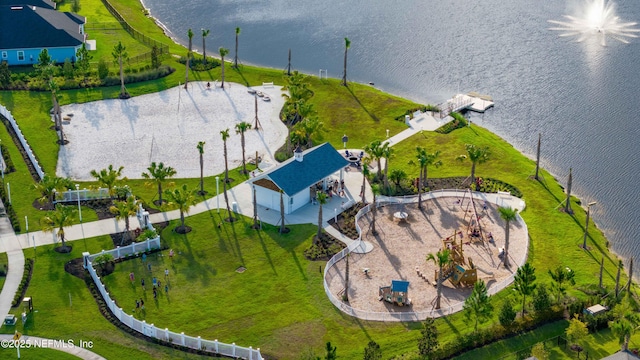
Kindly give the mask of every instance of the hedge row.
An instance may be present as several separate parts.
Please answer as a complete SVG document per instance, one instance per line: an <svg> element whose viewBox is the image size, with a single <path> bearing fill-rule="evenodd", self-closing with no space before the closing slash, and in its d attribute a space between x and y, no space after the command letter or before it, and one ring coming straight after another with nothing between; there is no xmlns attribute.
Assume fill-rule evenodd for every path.
<svg viewBox="0 0 640 360"><path fill-rule="evenodd" d="M457 129L462 128L468 125L466 118L462 114L455 112L449 114L454 119L435 130L435 132L443 134L447 134Z"/></svg>
<svg viewBox="0 0 640 360"><path fill-rule="evenodd" d="M21 227L19 219L14 209L10 203L8 199L6 191L3 185L0 189L0 198L5 208L6 213L8 217L15 232L21 232Z"/></svg>
<svg viewBox="0 0 640 360"><path fill-rule="evenodd" d="M10 156L9 152L7 148L4 144L0 144L0 150L2 153L3 158L6 166L4 170L4 174L10 173L15 171L15 167Z"/></svg>
<svg viewBox="0 0 640 360"><path fill-rule="evenodd" d="M12 303L12 307L16 307L20 305L29 285L32 275L33 271L34 259L26 259L25 264L22 280L21 281Z"/></svg>

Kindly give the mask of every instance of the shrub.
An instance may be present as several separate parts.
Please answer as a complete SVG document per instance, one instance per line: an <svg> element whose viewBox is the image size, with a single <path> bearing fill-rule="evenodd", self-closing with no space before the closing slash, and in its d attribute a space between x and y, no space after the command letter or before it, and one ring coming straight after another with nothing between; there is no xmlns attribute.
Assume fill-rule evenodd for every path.
<svg viewBox="0 0 640 360"><path fill-rule="evenodd" d="M513 307L513 305L510 299L507 299L503 304L500 311L499 316L499 320L501 325L507 328L511 327L516 317L516 312Z"/></svg>
<svg viewBox="0 0 640 360"><path fill-rule="evenodd" d="M12 303L12 307L17 307L22 300L25 294L29 284L33 272L33 268L34 260L32 259L26 259L24 269L23 276L17 291L15 295Z"/></svg>
<svg viewBox="0 0 640 360"><path fill-rule="evenodd" d="M102 80L104 80L109 74L109 66L107 61L102 58L99 60L98 67L98 77Z"/></svg>
<svg viewBox="0 0 640 360"><path fill-rule="evenodd" d="M447 134L457 129L467 126L467 121L461 113L453 112L449 115L454 119L435 130L437 132L443 134Z"/></svg>

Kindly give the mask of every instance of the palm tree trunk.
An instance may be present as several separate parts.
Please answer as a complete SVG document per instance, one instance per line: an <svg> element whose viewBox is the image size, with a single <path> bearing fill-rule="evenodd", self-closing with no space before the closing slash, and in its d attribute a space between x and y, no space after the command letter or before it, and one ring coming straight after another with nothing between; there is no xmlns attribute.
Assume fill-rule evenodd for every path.
<svg viewBox="0 0 640 360"><path fill-rule="evenodd" d="M243 173L246 174L247 174L246 166L245 153L245 140L244 131L242 131L241 134L241 139L242 155L242 159Z"/></svg>
<svg viewBox="0 0 640 360"><path fill-rule="evenodd" d="M255 184L253 187L253 217L254 223L253 225L254 229L258 229L259 228L257 210L257 206L256 193Z"/></svg>
<svg viewBox="0 0 640 360"><path fill-rule="evenodd" d="M238 69L238 33L236 33L235 40L235 53L234 64L234 68Z"/></svg>
<svg viewBox="0 0 640 360"><path fill-rule="evenodd" d="M423 173L422 168L418 179L418 207L421 211L422 209L422 177Z"/></svg>
<svg viewBox="0 0 640 360"><path fill-rule="evenodd" d="M221 73L221 88L225 89L224 88L225 73L224 58L222 55L221 60L221 68L222 66Z"/></svg>
<svg viewBox="0 0 640 360"><path fill-rule="evenodd" d="M349 48L345 47L344 60L344 69L342 83L343 86L347 86L347 57L348 49Z"/></svg>
<svg viewBox="0 0 640 360"><path fill-rule="evenodd" d="M361 188L361 196L363 204L366 204L366 177L363 172L363 180ZM363 164L363 166L368 166L365 164Z"/></svg>
<svg viewBox="0 0 640 360"><path fill-rule="evenodd" d="M382 175L382 169L381 162L381 158L377 158L377 165L378 167L377 172L378 178L379 180Z"/></svg>
<svg viewBox="0 0 640 360"><path fill-rule="evenodd" d="M204 35L203 38L203 64L206 65L206 43Z"/></svg>
<svg viewBox="0 0 640 360"><path fill-rule="evenodd" d="M470 177L471 185L475 184L475 171L476 163L474 162L472 162L471 173Z"/></svg>
<svg viewBox="0 0 640 360"><path fill-rule="evenodd" d="M58 232L59 235L61 240L62 246L64 249L66 246L64 231L63 227L61 227Z"/></svg>
<svg viewBox="0 0 640 360"><path fill-rule="evenodd" d="M223 143L224 153L225 171L225 177L224 182L227 183L229 182L228 173L228 167L227 156L227 152L226 139Z"/></svg>
<svg viewBox="0 0 640 360"><path fill-rule="evenodd" d="M190 54L187 54L186 64L185 75L185 80L184 89L188 90L188 79L190 63Z"/></svg>
<svg viewBox="0 0 640 360"><path fill-rule="evenodd" d="M388 167L389 159L385 157L384 179L384 186L386 191L388 192L387 195L389 195L390 191L389 187L388 174Z"/></svg>
<svg viewBox="0 0 640 360"><path fill-rule="evenodd" d="M323 209L322 204L321 203L320 205L319 203L318 222L318 226L317 233L316 237L318 242L320 241L322 230Z"/></svg>
<svg viewBox="0 0 640 360"><path fill-rule="evenodd" d="M200 154L200 185L201 191L200 191L204 196L203 179L203 154Z"/></svg>
<svg viewBox="0 0 640 360"><path fill-rule="evenodd" d="M183 230L184 232L185 224L185 220L184 213L181 209L180 211L180 217L181 223L181 227Z"/></svg>
<svg viewBox="0 0 640 360"><path fill-rule="evenodd" d="M125 95L125 91L124 80L123 71L122 56L120 56L118 60L119 60L120 77L121 83L121 95Z"/></svg>
<svg viewBox="0 0 640 360"><path fill-rule="evenodd" d="M440 309L441 307L441 294L442 278L442 274L443 268L441 264L439 267L438 277L437 290L436 309Z"/></svg>
<svg viewBox="0 0 640 360"><path fill-rule="evenodd" d="M158 182L158 188L159 200L159 204L162 205L162 183L160 182Z"/></svg>
<svg viewBox="0 0 640 360"><path fill-rule="evenodd" d="M508 221L506 222L505 235L505 239L504 260L504 267L507 268L509 267L509 246L510 226L510 222Z"/></svg>

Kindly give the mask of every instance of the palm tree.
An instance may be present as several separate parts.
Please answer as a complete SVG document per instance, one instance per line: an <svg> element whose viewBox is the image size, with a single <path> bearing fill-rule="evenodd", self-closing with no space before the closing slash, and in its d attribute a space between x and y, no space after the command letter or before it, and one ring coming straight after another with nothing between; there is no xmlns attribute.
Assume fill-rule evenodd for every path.
<svg viewBox="0 0 640 360"><path fill-rule="evenodd" d="M517 269L516 275L514 279L514 286L517 292L523 296L522 309L522 316L524 319L526 299L526 296L532 294L536 287L534 283L536 279L535 272L535 268L527 262L524 265Z"/></svg>
<svg viewBox="0 0 640 360"><path fill-rule="evenodd" d="M241 31L240 27L236 27L235 30L235 53L234 64L234 68L238 69L238 43L239 35Z"/></svg>
<svg viewBox="0 0 640 360"><path fill-rule="evenodd" d="M204 162L203 158L205 141L199 141L197 145L197 148L199 153L200 173L200 190L199 195L203 196L207 193L204 191L203 182L203 166Z"/></svg>
<svg viewBox="0 0 640 360"><path fill-rule="evenodd" d="M470 179L472 184L476 183L475 173L476 165L484 163L490 159L490 152L488 146L480 147L473 144L466 144L465 147L468 155L461 155L456 158L460 161L463 161L468 158L472 163Z"/></svg>
<svg viewBox="0 0 640 360"><path fill-rule="evenodd" d="M225 183L229 183L228 171L227 150L227 140L230 136L229 134L229 130L227 127L227 129L220 131L221 136L223 141L223 152L225 167L225 176L224 181Z"/></svg>
<svg viewBox="0 0 640 360"><path fill-rule="evenodd" d="M176 232L183 234L189 231L185 226L185 219L184 214L189 212L191 206L195 205L196 201L195 190L189 189L187 184L183 184L183 186L175 189L173 191L169 190L165 190L165 194L169 200L167 206L171 207L173 206L177 207L180 213L181 227L176 228Z"/></svg>
<svg viewBox="0 0 640 360"><path fill-rule="evenodd" d="M566 213L571 214L573 213L571 207L571 199L572 179L572 168L570 168L567 185L567 195L565 203L565 209L564 209Z"/></svg>
<svg viewBox="0 0 640 360"><path fill-rule="evenodd" d="M400 185L401 181L407 178L407 175L405 171L401 169L393 169L390 174L390 178L394 183L396 188L396 192L398 192L400 188Z"/></svg>
<svg viewBox="0 0 640 360"><path fill-rule="evenodd" d="M312 116L306 118L298 124L304 135L305 141L309 148L313 147L312 136L320 136L325 131L324 127L324 123L316 116Z"/></svg>
<svg viewBox="0 0 640 360"><path fill-rule="evenodd" d="M574 279L575 273L570 269L560 265L552 272L550 269L548 272L554 282L555 287L557 291L557 302L560 303L564 300L563 297L566 292L565 283L568 283L572 285L576 283Z"/></svg>
<svg viewBox="0 0 640 360"><path fill-rule="evenodd" d="M464 308L466 317L469 318L473 316L475 320L474 331L477 332L478 322L483 322L489 319L494 307L491 305L490 300L485 282L480 279L475 283L471 295L466 300L463 307Z"/></svg>
<svg viewBox="0 0 640 360"><path fill-rule="evenodd" d="M227 181L223 182L223 186L224 196L227 210L229 217L226 219L228 222L232 222L236 220L235 219L232 214L231 210L228 196L227 191Z"/></svg>
<svg viewBox="0 0 640 360"><path fill-rule="evenodd" d="M372 206L372 220L371 224L372 226L372 230L371 232L375 237L378 233L375 226L376 222L377 209L376 200L376 196L380 194L380 188L378 184L371 184L371 188L373 195L373 203L369 206Z"/></svg>
<svg viewBox="0 0 640 360"><path fill-rule="evenodd" d="M499 207L498 209L501 217L505 222L505 237L504 260L504 264L505 268L509 268L509 248L510 226L510 222L516 219L518 210L517 209L513 209L509 207Z"/></svg>
<svg viewBox="0 0 640 360"><path fill-rule="evenodd" d="M39 192L42 196L37 200L42 204L46 203L47 201L53 205L55 193L60 190L65 189L71 188L72 186L71 180L68 178L63 178L52 176L45 174L41 181L33 185L33 188Z"/></svg>
<svg viewBox="0 0 640 360"><path fill-rule="evenodd" d="M442 166L442 161L437 159L440 155L440 151L438 150L431 154L427 153L426 149L421 147L416 147L417 154L417 158L419 163L420 169L420 177L423 184L427 184L428 174L428 166L434 166L437 168Z"/></svg>
<svg viewBox="0 0 640 360"><path fill-rule="evenodd" d="M56 203L55 210L47 212L47 213L41 220L42 230L45 232L54 232L57 230L57 235L60 239L62 243L62 249L68 249L65 242L65 237L64 228L71 225L75 222L76 211L74 206L66 206Z"/></svg>
<svg viewBox="0 0 640 360"><path fill-rule="evenodd" d="M242 122L238 124L236 124L236 133L241 135L242 160L242 164L243 168L242 172L245 174L249 173L246 169L245 150L245 133L249 128L250 130L252 126L250 123L246 122Z"/></svg>
<svg viewBox="0 0 640 360"><path fill-rule="evenodd" d="M221 86L224 90L225 70L225 65L224 58L229 52L229 50L223 47L220 47L219 50L219 54L221 58Z"/></svg>
<svg viewBox="0 0 640 360"><path fill-rule="evenodd" d="M208 35L209 35L210 31L209 29L205 29L203 28L201 29L202 33L203 51L203 64L206 65L206 42L205 40Z"/></svg>
<svg viewBox="0 0 640 360"><path fill-rule="evenodd" d="M316 238L316 239L319 244L321 237L322 233L323 211L323 205L327 203L327 194L323 192L318 192L316 195L317 200L319 205L318 220L318 228Z"/></svg>
<svg viewBox="0 0 640 360"><path fill-rule="evenodd" d="M123 232L121 240L121 245L123 244L126 238L130 238L130 223L129 218L136 215L138 203L134 196L130 195L125 201L115 201L113 205L108 209L111 213L116 215L116 220L125 220L125 232Z"/></svg>
<svg viewBox="0 0 640 360"><path fill-rule="evenodd" d="M256 190L255 185L252 186L253 198L253 228L255 229L259 229L260 227L258 220L258 211L257 207Z"/></svg>
<svg viewBox="0 0 640 360"><path fill-rule="evenodd" d="M50 78L48 81L48 85L52 95L52 100L54 121L54 125L59 137L58 142L61 145L65 145L63 129L62 118L60 112L59 100L58 96L58 92L60 89L54 78Z"/></svg>
<svg viewBox="0 0 640 360"><path fill-rule="evenodd" d="M100 185L108 189L108 193L112 199L115 194L115 184L122 179L119 179L122 175L123 166L121 166L116 170L113 165L109 165L107 169L103 169L98 172L95 170L91 170L90 174L100 183ZM127 180L125 177L121 180Z"/></svg>
<svg viewBox="0 0 640 360"><path fill-rule="evenodd" d="M190 60L192 56L192 39L194 35L194 34L191 28L189 28L188 31L188 37L189 41L188 50L186 61L185 81L184 88L188 90L188 79L190 63Z"/></svg>
<svg viewBox="0 0 640 360"><path fill-rule="evenodd" d="M619 339L619 343L621 347L621 351L627 351L629 342L631 337L636 331L640 323L640 318L636 311L637 305L628 291L627 294L624 298L621 303L614 308L614 317L616 320L609 322L609 326L614 334Z"/></svg>
<svg viewBox="0 0 640 360"><path fill-rule="evenodd" d="M365 150L369 156L373 159L377 161L377 176L379 180L382 176L381 158L384 157L384 152L381 140L376 140L365 146Z"/></svg>
<svg viewBox="0 0 640 360"><path fill-rule="evenodd" d="M147 168L147 172L142 172L142 178L150 180L145 184L148 186L152 186L156 185L158 190L158 194L159 198L158 203L160 206L163 202L162 197L162 184L168 179L176 175L177 171L173 168L168 166L166 168L162 162L158 163L152 162L150 167ZM172 186L172 182L167 185Z"/></svg>
<svg viewBox="0 0 640 360"><path fill-rule="evenodd" d="M451 262L449 249L444 249L438 251L435 255L432 253L428 254L426 261L433 261L437 265L439 269L438 271L437 290L436 306L435 309L440 309L441 305L441 289L443 280L443 268Z"/></svg>
<svg viewBox="0 0 640 360"><path fill-rule="evenodd" d="M367 204L366 197L366 184L369 174L370 176L369 164L371 159L367 156L362 159L362 171L363 179L361 189L361 196L363 204Z"/></svg>
<svg viewBox="0 0 640 360"><path fill-rule="evenodd" d="M391 158L395 156L394 155L395 150L390 147L388 142L383 144L382 148L383 154L385 158L384 179L384 187L387 192L391 191L390 190L389 188L388 173L389 163Z"/></svg>
<svg viewBox="0 0 640 360"><path fill-rule="evenodd" d="M349 39L345 37L344 39L345 41L344 63L344 70L343 74L342 83L343 86L347 86L347 54L351 43Z"/></svg>
<svg viewBox="0 0 640 360"><path fill-rule="evenodd" d="M119 41L114 47L112 54L114 60L118 62L120 71L121 90L119 97L123 99L130 97L124 85L124 83L123 60L128 59L128 54L126 51L126 47Z"/></svg>

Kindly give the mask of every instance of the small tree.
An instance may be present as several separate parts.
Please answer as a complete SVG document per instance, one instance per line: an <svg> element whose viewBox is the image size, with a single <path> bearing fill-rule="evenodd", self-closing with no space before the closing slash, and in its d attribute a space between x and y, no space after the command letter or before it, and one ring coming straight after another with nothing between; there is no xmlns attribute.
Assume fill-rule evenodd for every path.
<svg viewBox="0 0 640 360"><path fill-rule="evenodd" d="M6 87L7 86L11 83L11 72L9 68L8 63L5 61L0 61L0 86Z"/></svg>
<svg viewBox="0 0 640 360"><path fill-rule="evenodd" d="M326 353L325 360L336 360L337 358L337 353L336 355L337 347L333 346L332 346L330 342L327 342L326 345Z"/></svg>
<svg viewBox="0 0 640 360"><path fill-rule="evenodd" d="M206 192L204 191L203 182L203 168L204 162L203 158L204 152L204 148L205 142L203 141L199 141L197 145L197 147L199 154L200 174L200 188L199 195L205 196Z"/></svg>
<svg viewBox="0 0 640 360"><path fill-rule="evenodd" d="M484 163L490 159L490 152L488 146L480 147L473 144L466 144L465 147L467 154L458 156L457 158L460 162L468 159L472 162L470 178L472 184L476 183L475 173L476 165Z"/></svg>
<svg viewBox="0 0 640 360"><path fill-rule="evenodd" d="M640 317L637 312L637 304L629 292L627 292L625 297L622 300L614 309L615 320L609 322L609 326L615 336L618 337L622 352L628 350L628 347L631 336L636 332L640 323Z"/></svg>
<svg viewBox="0 0 640 360"><path fill-rule="evenodd" d="M95 257L94 262L99 265L99 266L101 270L101 273L103 276L106 269L106 265L114 260L113 256L109 253L104 253Z"/></svg>
<svg viewBox="0 0 640 360"><path fill-rule="evenodd" d="M189 38L188 46L188 50L186 59L185 80L184 88L188 90L188 79L189 75L190 61L192 57L192 39L194 35L194 34L191 28L189 28L188 31L188 40Z"/></svg>
<svg viewBox="0 0 640 360"><path fill-rule="evenodd" d="M517 269L516 275L514 279L514 286L517 292L523 297L522 304L522 317L524 318L526 303L526 296L531 295L536 288L536 284L534 283L536 279L535 272L535 268L527 262L521 267Z"/></svg>
<svg viewBox="0 0 640 360"><path fill-rule="evenodd" d="M543 313L549 310L551 305L551 301L547 286L545 283L540 283L537 287L534 293L532 302L535 313Z"/></svg>
<svg viewBox="0 0 640 360"><path fill-rule="evenodd" d="M109 64L105 59L101 58L100 57L98 64L98 68L97 70L99 79L104 80L109 74Z"/></svg>
<svg viewBox="0 0 640 360"><path fill-rule="evenodd" d="M382 352L380 346L375 341L371 340L367 345L364 350L364 360L382 360Z"/></svg>
<svg viewBox="0 0 640 360"><path fill-rule="evenodd" d="M517 314L510 299L505 300L503 303L498 316L500 323L503 327L508 328L512 325L515 320Z"/></svg>
<svg viewBox="0 0 640 360"><path fill-rule="evenodd" d="M536 359L541 360L548 360L549 358L549 351L545 346L543 342L534 345L531 350L531 355L535 357Z"/></svg>
<svg viewBox="0 0 640 360"><path fill-rule="evenodd" d="M143 172L141 176L145 179L150 180L145 183L145 185L150 186L157 186L158 196L159 196L158 205L161 205L163 201L162 196L162 185L170 178L176 175L177 171L173 168L168 166L165 168L164 163L160 162L161 163L152 162L150 167L147 168L147 172ZM173 183L170 183L168 185L172 187Z"/></svg>
<svg viewBox="0 0 640 360"><path fill-rule="evenodd" d="M45 232L56 232L57 237L60 238L62 244L61 247L67 253L69 249L66 245L64 228L73 225L75 221L75 217L77 212L73 206L65 206L57 203L54 211L49 211L41 220L42 230Z"/></svg>
<svg viewBox="0 0 640 360"><path fill-rule="evenodd" d="M76 61L75 65L78 70L82 75L85 82L88 74L90 70L90 62L93 57L90 53L86 47L85 43L83 43L76 53Z"/></svg>
<svg viewBox="0 0 640 360"><path fill-rule="evenodd" d="M122 235L121 241L121 245L123 244L126 238L130 238L130 223L129 218L136 215L137 207L138 203L134 196L130 196L124 201L117 201L113 203L115 204L108 209L111 213L116 215L116 220L125 220L125 230Z"/></svg>
<svg viewBox="0 0 640 360"><path fill-rule="evenodd" d="M203 52L203 63L205 66L207 61L206 58L206 37L209 35L210 31L211 30L207 29L202 28L201 31L202 36Z"/></svg>
<svg viewBox="0 0 640 360"><path fill-rule="evenodd" d="M162 56L160 50L158 46L154 44L151 50L151 64L152 68L157 69L159 68L162 63Z"/></svg>
<svg viewBox="0 0 640 360"><path fill-rule="evenodd" d="M72 12L77 13L79 12L81 8L79 0L73 0L71 6L71 8Z"/></svg>
<svg viewBox="0 0 640 360"><path fill-rule="evenodd" d="M63 69L62 72L65 79L70 80L74 78L75 76L75 70L71 61L69 58L66 58L63 65Z"/></svg>
<svg viewBox="0 0 640 360"><path fill-rule="evenodd" d="M421 335L418 340L418 346L419 354L424 357L428 358L435 352L439 345L438 336L438 331L433 318L425 318L427 319L423 322L423 326L421 330Z"/></svg>
<svg viewBox="0 0 640 360"><path fill-rule="evenodd" d="M570 321L569 325L565 331L565 334L569 343L573 345L580 345L581 340L588 335L588 331L586 323L580 321L576 313Z"/></svg>
<svg viewBox="0 0 640 360"><path fill-rule="evenodd" d="M396 191L397 193L400 189L401 185L401 181L406 179L407 175L405 171L401 169L393 169L391 172L390 176L389 176L391 181L393 181L395 185Z"/></svg>
<svg viewBox="0 0 640 360"><path fill-rule="evenodd" d="M223 47L220 47L219 50L219 54L221 58L221 86L224 90L225 72L225 64L224 59L227 54L228 56L229 50Z"/></svg>
<svg viewBox="0 0 640 360"><path fill-rule="evenodd" d="M48 202L53 205L55 193L63 189L67 189L73 187L71 180L67 178L63 178L52 176L45 174L43 178L37 183L33 185L33 188L39 192L41 196L38 200L41 204L47 203Z"/></svg>
<svg viewBox="0 0 640 360"><path fill-rule="evenodd" d="M249 172L246 170L245 149L245 132L250 129L252 125L250 123L246 122L242 122L237 124L236 125L236 133L241 135L241 139L242 159L242 163L243 171L242 169L243 174L247 174Z"/></svg>
<svg viewBox="0 0 640 360"><path fill-rule="evenodd" d="M492 313L493 309L485 282L480 279L474 285L472 293L466 300L463 307L465 312L465 315L469 320L474 319L474 331L477 332L478 322L482 323L489 319Z"/></svg>
<svg viewBox="0 0 640 360"><path fill-rule="evenodd" d="M128 54L126 51L126 47L119 41L114 47L112 54L115 60L119 65L120 73L121 89L119 97L122 99L128 98L130 96L126 90L124 83L124 79L123 62L124 60L128 59Z"/></svg>
<svg viewBox="0 0 640 360"><path fill-rule="evenodd" d="M173 191L169 190L165 190L165 194L170 202L166 205L170 207L176 207L179 211L180 215L181 227L176 228L176 232L183 234L188 232L189 230L185 225L185 218L184 214L189 212L190 208L195 204L197 200L195 195L195 191L189 188L187 184L184 184L182 187L174 189Z"/></svg>
<svg viewBox="0 0 640 360"><path fill-rule="evenodd" d="M108 189L108 192L111 198L113 198L115 194L115 184L122 180L126 181L128 179L126 177L121 179L122 173L124 167L120 166L118 169L114 169L113 165L109 165L108 168L100 170L99 172L95 170L91 170L90 174L98 181L100 185Z"/></svg>
<svg viewBox="0 0 640 360"><path fill-rule="evenodd" d="M576 274L570 269L560 265L552 272L550 269L548 272L554 282L554 286L557 292L556 300L559 304L563 302L566 291L567 290L566 285L567 283L573 285L575 284L574 275Z"/></svg>

